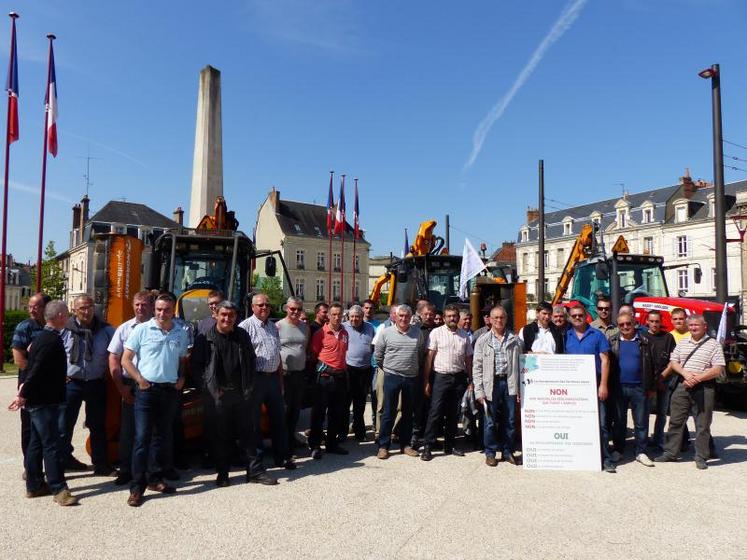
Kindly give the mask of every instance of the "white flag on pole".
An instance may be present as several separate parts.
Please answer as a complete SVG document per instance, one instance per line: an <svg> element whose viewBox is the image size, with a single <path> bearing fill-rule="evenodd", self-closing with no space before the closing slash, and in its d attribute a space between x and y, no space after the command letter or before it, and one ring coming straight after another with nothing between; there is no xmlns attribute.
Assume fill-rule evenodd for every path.
<svg viewBox="0 0 747 560"><path fill-rule="evenodd" d="M720 320L716 338L719 344L723 345L725 341L727 332L727 316L729 305L724 302L724 306Z"/></svg>
<svg viewBox="0 0 747 560"><path fill-rule="evenodd" d="M463 259L461 264L459 298L465 301L468 297L467 290L468 282L486 268L486 266L475 249L466 237L463 252Z"/></svg>

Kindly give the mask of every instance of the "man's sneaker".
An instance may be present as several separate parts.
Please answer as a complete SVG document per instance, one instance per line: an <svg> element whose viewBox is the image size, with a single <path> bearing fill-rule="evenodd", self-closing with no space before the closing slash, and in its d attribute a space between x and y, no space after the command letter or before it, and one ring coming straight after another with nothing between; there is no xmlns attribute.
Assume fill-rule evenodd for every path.
<svg viewBox="0 0 747 560"><path fill-rule="evenodd" d="M445 446L444 451L444 455L452 455L458 457L463 457L465 456L465 452L457 448L446 448Z"/></svg>
<svg viewBox="0 0 747 560"><path fill-rule="evenodd" d="M402 454L406 455L410 457L417 457L420 455L419 454L416 450L409 446L406 446L401 450Z"/></svg>
<svg viewBox="0 0 747 560"><path fill-rule="evenodd" d="M251 476L247 474L247 482L250 483L266 485L277 485L278 481L274 478L270 476L263 472L259 473L259 474Z"/></svg>
<svg viewBox="0 0 747 560"><path fill-rule="evenodd" d="M619 451L613 450L610 456L612 462L617 463L622 459L622 455Z"/></svg>
<svg viewBox="0 0 747 560"><path fill-rule="evenodd" d="M134 489L136 490L131 490L130 494L127 500L127 504L132 507L138 507L142 505L143 501L143 493L138 489Z"/></svg>
<svg viewBox="0 0 747 560"><path fill-rule="evenodd" d="M153 491L165 494L172 494L176 493L176 488L167 484L162 481L157 482L153 483L147 485L147 489Z"/></svg>
<svg viewBox="0 0 747 560"><path fill-rule="evenodd" d="M73 506L78 504L79 502L78 498L74 496L70 493L69 489L66 488L54 495L53 501L61 506Z"/></svg>
<svg viewBox="0 0 747 560"><path fill-rule="evenodd" d="M385 460L389 458L390 454L388 450L383 447L379 449L377 454L377 458L381 460Z"/></svg>
<svg viewBox="0 0 747 560"><path fill-rule="evenodd" d="M282 467L287 470L295 470L297 467L297 465L293 458L288 458L282 463Z"/></svg>
<svg viewBox="0 0 747 560"><path fill-rule="evenodd" d="M673 457L666 452L654 458L654 462L673 462L677 459Z"/></svg>
<svg viewBox="0 0 747 560"><path fill-rule="evenodd" d="M120 471L116 478L115 477L114 484L117 486L122 486L128 484L132 479L131 474L124 472Z"/></svg>
<svg viewBox="0 0 747 560"><path fill-rule="evenodd" d="M517 457L510 453L503 455L503 460L511 464L511 465L518 466L520 463L520 459L517 459Z"/></svg>
<svg viewBox="0 0 747 560"><path fill-rule="evenodd" d="M426 445L423 449L422 454L421 452L420 459L423 461L431 461L433 458L430 447Z"/></svg>
<svg viewBox="0 0 747 560"><path fill-rule="evenodd" d="M603 468L604 472L611 473L616 473L616 469L615 464L609 461L605 461L603 465Z"/></svg>
<svg viewBox="0 0 747 560"><path fill-rule="evenodd" d="M78 472L84 472L89 470L90 466L78 460L74 457L70 456L65 463L64 468L65 471Z"/></svg>
<svg viewBox="0 0 747 560"><path fill-rule="evenodd" d="M498 465L498 461L495 456L486 456L485 462L487 466L491 467L495 467Z"/></svg>
<svg viewBox="0 0 747 560"><path fill-rule="evenodd" d="M317 460L323 459L322 458L322 452L321 448L317 447L313 449L312 448L311 455L312 459Z"/></svg>
<svg viewBox="0 0 747 560"><path fill-rule="evenodd" d="M697 469L701 470L705 470L709 467L708 466L706 462L705 459L700 458L696 458L695 461L695 465Z"/></svg>
<svg viewBox="0 0 747 560"><path fill-rule="evenodd" d="M654 463L645 453L641 453L636 456L636 461L643 465L647 467L654 467Z"/></svg>
<svg viewBox="0 0 747 560"><path fill-rule="evenodd" d="M216 482L216 486L219 488L227 487L230 485L228 473L221 473L217 475Z"/></svg>
<svg viewBox="0 0 747 560"><path fill-rule="evenodd" d="M26 498L34 498L46 496L50 495L51 491L49 487L46 482L42 482L42 484L36 490L30 491L27 490L26 494Z"/></svg>
<svg viewBox="0 0 747 560"><path fill-rule="evenodd" d="M111 477L117 477L118 475L117 471L113 468L109 466L103 465L105 466L98 466L94 468L93 473L94 476Z"/></svg>

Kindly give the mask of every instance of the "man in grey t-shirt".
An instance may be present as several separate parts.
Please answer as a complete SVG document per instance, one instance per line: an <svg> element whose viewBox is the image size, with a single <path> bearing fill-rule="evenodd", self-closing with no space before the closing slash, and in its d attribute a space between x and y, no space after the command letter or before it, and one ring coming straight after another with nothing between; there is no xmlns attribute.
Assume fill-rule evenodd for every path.
<svg viewBox="0 0 747 560"><path fill-rule="evenodd" d="M284 395L286 407L286 422L289 450L302 445L296 436L296 430L304 397L305 375L307 352L309 337L308 326L300 320L303 313L303 299L292 296L287 299L285 306L286 317L276 323L280 341L280 349L283 373Z"/></svg>

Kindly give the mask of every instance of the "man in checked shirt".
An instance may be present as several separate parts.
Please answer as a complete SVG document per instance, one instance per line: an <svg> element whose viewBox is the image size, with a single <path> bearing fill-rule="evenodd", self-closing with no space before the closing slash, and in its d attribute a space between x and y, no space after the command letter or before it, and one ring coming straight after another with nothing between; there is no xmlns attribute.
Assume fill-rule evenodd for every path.
<svg viewBox="0 0 747 560"><path fill-rule="evenodd" d="M285 420L285 411L282 390L283 382L279 335L277 328L269 319L271 308L268 296L262 293L257 293L252 298L252 315L239 324L250 336L256 357L256 367L249 407L251 437L248 446L249 462L247 482L269 485L277 484L277 480L265 474L262 458L257 449L260 433L261 405L266 404L271 426L272 446L276 466L282 466L288 469L295 469L296 465L291 456L289 450Z"/></svg>

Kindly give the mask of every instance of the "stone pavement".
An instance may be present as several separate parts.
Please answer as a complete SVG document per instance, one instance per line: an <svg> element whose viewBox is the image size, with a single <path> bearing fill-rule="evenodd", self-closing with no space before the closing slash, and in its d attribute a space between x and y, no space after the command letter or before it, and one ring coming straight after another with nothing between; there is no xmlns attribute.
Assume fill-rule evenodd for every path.
<svg viewBox="0 0 747 560"><path fill-rule="evenodd" d="M281 481L277 487L246 485L239 470L232 474L232 487L214 489L214 473L197 469L185 471L175 496L149 494L139 510L126 506L127 491L114 487L110 479L72 472L69 483L73 493L81 498L81 506L61 509L48 498L25 499L17 414L5 410L14 392L16 379L0 379L0 498L1 502L0 558L258 558L558 558L741 558L747 558L747 413L716 412L713 432L723 459L712 461L707 471L697 471L689 453L683 461L646 468L632 460L632 449L615 473L530 472L501 462L497 468L487 468L480 453L468 453L465 458L436 456L430 464L394 453L388 461L376 460L374 444L347 442L350 456L325 456L321 462L302 456L297 471L273 471ZM88 460L81 452L85 431L79 427L76 433L76 456Z"/></svg>

